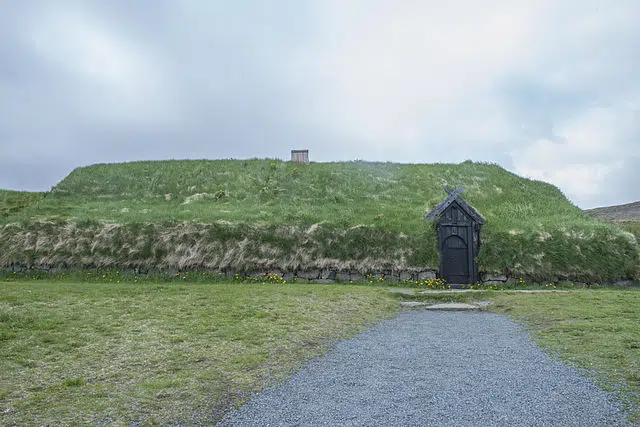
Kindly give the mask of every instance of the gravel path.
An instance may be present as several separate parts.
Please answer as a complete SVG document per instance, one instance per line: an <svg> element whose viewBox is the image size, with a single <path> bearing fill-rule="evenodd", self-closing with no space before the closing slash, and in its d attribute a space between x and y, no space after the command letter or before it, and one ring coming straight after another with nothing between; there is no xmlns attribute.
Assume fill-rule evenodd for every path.
<svg viewBox="0 0 640 427"><path fill-rule="evenodd" d="M586 426L625 425L624 417L608 395L574 370L553 360L532 343L523 329L503 316L480 312L436 312L414 311L404 313L352 339L338 343L329 353L315 360L280 386L268 389L256 395L249 403L232 413L219 424L223 426L327 426L350 425L377 426L431 425L480 426L508 425L539 426Z"/></svg>

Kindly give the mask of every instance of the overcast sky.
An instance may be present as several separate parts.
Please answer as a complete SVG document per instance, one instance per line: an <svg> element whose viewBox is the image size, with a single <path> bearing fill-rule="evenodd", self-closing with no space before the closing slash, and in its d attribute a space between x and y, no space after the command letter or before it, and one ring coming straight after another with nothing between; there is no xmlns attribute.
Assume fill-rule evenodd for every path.
<svg viewBox="0 0 640 427"><path fill-rule="evenodd" d="M0 0L0 188L47 191L75 167L98 163L148 159L288 157L290 149L309 148L312 161L352 160L356 159L418 163L476 161L495 162L517 174L554 183L581 208L640 201L640 0L431 1L427 0L209 0L94 0L70 1Z"/></svg>

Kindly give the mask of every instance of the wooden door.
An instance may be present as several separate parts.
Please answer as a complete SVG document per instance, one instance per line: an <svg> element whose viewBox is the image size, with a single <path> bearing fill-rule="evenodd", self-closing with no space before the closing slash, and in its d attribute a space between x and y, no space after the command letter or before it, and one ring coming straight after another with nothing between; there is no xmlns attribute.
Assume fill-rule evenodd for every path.
<svg viewBox="0 0 640 427"><path fill-rule="evenodd" d="M450 234L443 239L441 250L441 270L440 275L448 284L469 284L471 281L469 266L469 253L468 240L464 239L466 233L466 227L458 227L457 234ZM460 233L463 229L465 233Z"/></svg>

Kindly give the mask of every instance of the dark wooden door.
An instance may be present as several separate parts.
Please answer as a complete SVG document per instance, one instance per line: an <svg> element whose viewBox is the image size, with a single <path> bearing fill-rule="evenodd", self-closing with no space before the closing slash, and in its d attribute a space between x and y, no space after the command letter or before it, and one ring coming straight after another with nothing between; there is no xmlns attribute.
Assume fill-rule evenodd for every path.
<svg viewBox="0 0 640 427"><path fill-rule="evenodd" d="M469 268L469 248L467 242L459 234L452 234L445 237L441 250L441 276L448 284L468 284L471 280Z"/></svg>

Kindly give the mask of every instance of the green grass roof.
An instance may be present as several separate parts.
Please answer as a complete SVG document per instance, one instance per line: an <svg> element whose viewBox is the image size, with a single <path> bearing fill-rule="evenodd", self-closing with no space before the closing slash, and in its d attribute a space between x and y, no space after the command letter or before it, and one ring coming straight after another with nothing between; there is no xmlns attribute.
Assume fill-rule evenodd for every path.
<svg viewBox="0 0 640 427"><path fill-rule="evenodd" d="M368 252L377 254L377 259L391 261L387 265L421 267L438 265L433 227L423 221L424 215L446 197L444 185L465 187L462 197L485 217L480 258L480 270L539 276L613 277L633 274L637 256L635 242L617 228L589 217L568 201L557 188L547 183L525 179L507 171L497 165L466 162L459 164L414 164L347 162L299 164L277 160L247 160L194 160L148 161L117 164L100 164L76 169L39 202L0 219L4 223L32 224L44 221L122 225L148 224L156 230L188 222L216 228L207 238L213 241L225 234L230 241L261 233L262 244L276 248L283 263L300 244L275 237L296 230L321 229L328 240L316 255L327 259L366 258ZM370 246L387 240L389 252ZM232 234L220 231L224 227L235 230Z"/></svg>

